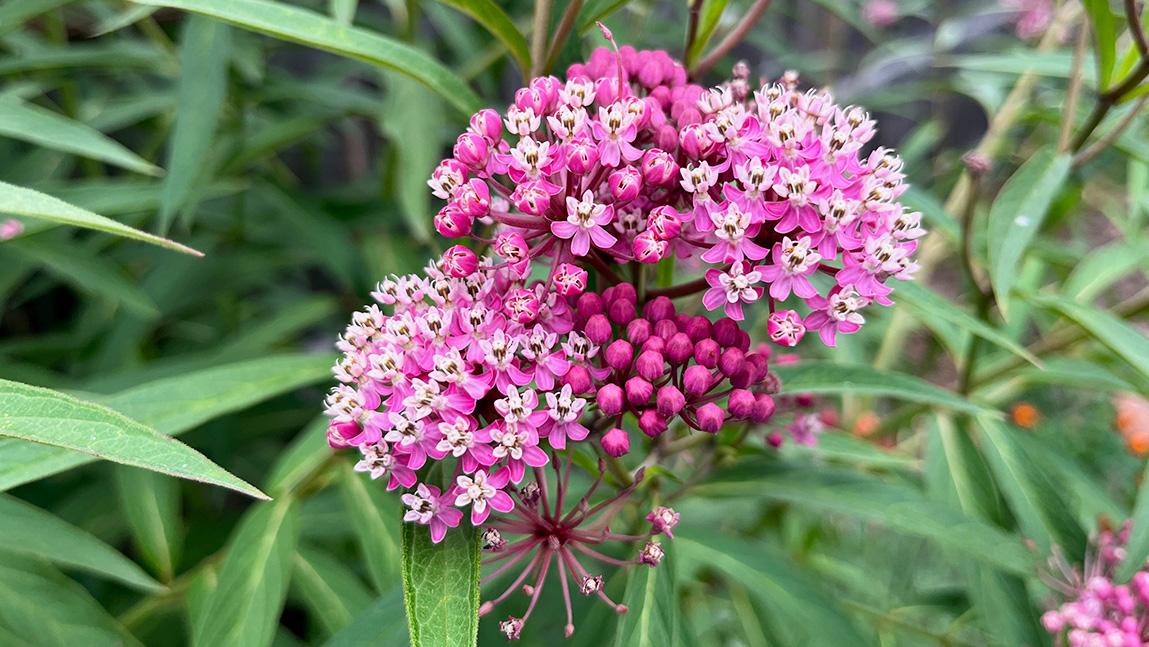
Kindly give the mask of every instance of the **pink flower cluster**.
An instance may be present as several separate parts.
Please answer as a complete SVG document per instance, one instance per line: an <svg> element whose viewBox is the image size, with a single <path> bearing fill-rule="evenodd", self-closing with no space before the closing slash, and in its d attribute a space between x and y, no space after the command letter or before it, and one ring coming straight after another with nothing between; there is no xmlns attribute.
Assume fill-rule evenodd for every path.
<svg viewBox="0 0 1149 647"><path fill-rule="evenodd" d="M748 68L741 64L730 81L710 91L687 82L683 68L663 52L638 52L624 46L616 54L605 48L595 50L588 63L570 66L566 79L539 77L515 94L515 102L502 115L490 109L479 111L428 182L436 196L447 201L434 219L437 231L448 238L468 237L493 246L495 253L524 274L534 259L549 259L552 277L565 265L600 268L623 263L652 264L674 256L706 265L705 277L681 294L707 289L704 305L741 321L744 304L765 300L770 308L770 336L776 343L795 345L807 329L817 331L825 344L834 345L838 333L853 333L865 322L859 311L872 303L891 304L889 279L907 280L916 268L912 255L923 232L919 213L907 211L897 200L906 188L901 159L882 147L865 154L876 125L861 108L838 106L826 91L799 92L794 74L751 93ZM792 296L805 305L806 315L780 306Z"/></svg>
<svg viewBox="0 0 1149 647"><path fill-rule="evenodd" d="M1049 584L1064 596L1065 601L1043 615L1042 623L1048 632L1058 638L1058 644L1067 644L1072 647L1140 647L1149 643L1149 565L1142 565L1127 585L1114 581L1114 573L1126 557L1125 547L1129 539L1131 525L1127 521L1119 531L1104 530L1098 538L1095 555L1087 559L1083 573L1064 565L1058 566L1059 579Z"/></svg>

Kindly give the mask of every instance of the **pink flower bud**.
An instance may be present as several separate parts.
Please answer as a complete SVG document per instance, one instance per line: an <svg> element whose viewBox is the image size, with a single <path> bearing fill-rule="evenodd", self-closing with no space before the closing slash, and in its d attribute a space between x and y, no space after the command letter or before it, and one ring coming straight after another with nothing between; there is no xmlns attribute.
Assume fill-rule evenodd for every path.
<svg viewBox="0 0 1149 647"><path fill-rule="evenodd" d="M562 263L557 268L552 278L552 283L557 291L561 296L568 297L576 296L582 294L587 287L588 273L584 270L570 263Z"/></svg>
<svg viewBox="0 0 1149 647"><path fill-rule="evenodd" d="M725 417L725 413L721 407L715 403L711 402L698 407L696 414L698 424L701 430L708 433L717 433L721 430Z"/></svg>
<svg viewBox="0 0 1149 647"><path fill-rule="evenodd" d="M593 388L593 383L590 375L587 369L582 366L576 365L571 367L562 379L563 383L570 386L575 394L583 394L590 393Z"/></svg>
<svg viewBox="0 0 1149 647"><path fill-rule="evenodd" d="M803 408L810 408L814 406L815 402L814 395L807 393L801 393L794 396L794 401L797 406Z"/></svg>
<svg viewBox="0 0 1149 647"><path fill-rule="evenodd" d="M441 208L434 218L434 225L437 232L447 238L455 238L464 236L470 232L474 219L464 213L452 202Z"/></svg>
<svg viewBox="0 0 1149 647"><path fill-rule="evenodd" d="M0 241L10 240L22 234L24 230L24 224L19 220L13 218L0 221Z"/></svg>
<svg viewBox="0 0 1149 647"><path fill-rule="evenodd" d="M729 377L730 386L742 389L749 387L752 383L753 367L744 362L741 368Z"/></svg>
<svg viewBox="0 0 1149 647"><path fill-rule="evenodd" d="M652 323L656 323L665 319L673 317L675 313L675 307L672 301L668 297L660 296L649 301L644 305L643 312L643 316Z"/></svg>
<svg viewBox="0 0 1149 647"><path fill-rule="evenodd" d="M637 376L627 380L625 387L627 400L632 406L639 407L645 405L653 395L654 389L653 385L649 381Z"/></svg>
<svg viewBox="0 0 1149 647"><path fill-rule="evenodd" d="M523 111L529 109L533 111L535 115L542 115L548 112L549 107L546 96L536 88L530 87L525 87L516 91L514 97L514 105Z"/></svg>
<svg viewBox="0 0 1149 647"><path fill-rule="evenodd" d="M623 411L624 403L624 394L622 388L615 384L606 384L599 388L596 398L596 402L601 412L607 416L614 416L619 414Z"/></svg>
<svg viewBox="0 0 1149 647"><path fill-rule="evenodd" d="M629 371L634 354L632 345L624 339L618 339L611 343L607 348L605 354L606 364L615 371L619 373L623 373Z"/></svg>
<svg viewBox="0 0 1149 647"><path fill-rule="evenodd" d="M729 377L735 374L743 368L745 361L743 352L736 348L731 347L724 350L719 359L718 366L719 370L725 375Z"/></svg>
<svg viewBox="0 0 1149 647"><path fill-rule="evenodd" d="M645 319L634 319L626 325L626 338L633 344L644 344L647 339L651 336L652 328L650 322Z"/></svg>
<svg viewBox="0 0 1149 647"><path fill-rule="evenodd" d="M604 314L596 314L589 317L583 331L593 343L600 345L604 344L611 339L613 332L610 322Z"/></svg>
<svg viewBox="0 0 1149 647"><path fill-rule="evenodd" d="M567 160L567 167L571 172L582 175L587 173L595 167L599 159L598 146L585 137L578 137L566 144Z"/></svg>
<svg viewBox="0 0 1149 647"><path fill-rule="evenodd" d="M663 506L657 506L651 513L646 516L646 520L651 523L651 530L652 534L664 534L669 538L673 539L672 529L678 525L681 515L671 508Z"/></svg>
<svg viewBox="0 0 1149 647"><path fill-rule="evenodd" d="M713 368L717 367L721 349L717 342L710 338L699 341L694 345L693 356L695 360L698 364L707 368Z"/></svg>
<svg viewBox="0 0 1149 647"><path fill-rule="evenodd" d="M464 246L460 245L455 245L446 250L442 258L443 271L449 276L456 278L463 278L471 275L476 271L478 264L478 258L475 252Z"/></svg>
<svg viewBox="0 0 1149 647"><path fill-rule="evenodd" d="M470 130L475 133L484 137L491 142L496 142L500 140L502 135L502 121L498 112L492 109L481 109L470 117Z"/></svg>
<svg viewBox="0 0 1149 647"><path fill-rule="evenodd" d="M779 432L773 432L767 435L766 440L770 447L777 449L783 444L784 439L783 435Z"/></svg>
<svg viewBox="0 0 1149 647"><path fill-rule="evenodd" d="M634 285L629 283L620 283L610 288L603 294L608 303L612 303L618 300L623 300L630 301L632 304L637 302L637 291Z"/></svg>
<svg viewBox="0 0 1149 647"><path fill-rule="evenodd" d="M576 315L578 319L583 321L585 330L585 323L594 315L603 313L605 310L604 302L599 294L591 292L581 294L576 303Z"/></svg>
<svg viewBox="0 0 1149 647"><path fill-rule="evenodd" d="M628 432L620 428L615 427L604 434L601 440L601 444L604 451L610 456L617 458L626 455L630 450L630 440Z"/></svg>
<svg viewBox="0 0 1149 647"><path fill-rule="evenodd" d="M680 332L677 325L673 319L662 319L655 324L654 329L654 334L660 338L667 342L673 337Z"/></svg>
<svg viewBox="0 0 1149 647"><path fill-rule="evenodd" d="M692 365L685 370L683 376L683 387L687 396L694 398L698 398L704 395L710 390L712 383L712 377L710 371L702 365Z"/></svg>
<svg viewBox="0 0 1149 647"><path fill-rule="evenodd" d="M743 420L749 419L753 415L753 411L756 403L756 396L751 392L744 389L735 389L730 394L728 402L728 408L730 413L733 418Z"/></svg>
<svg viewBox="0 0 1149 647"><path fill-rule="evenodd" d="M550 202L550 195L542 186L540 182L529 182L518 185L511 196L511 201L515 207L524 213L538 216L545 212Z"/></svg>
<svg viewBox="0 0 1149 647"><path fill-rule="evenodd" d="M666 343L666 355L671 365L676 366L681 365L688 361L693 354L694 346L691 342L688 335L680 332L673 335Z"/></svg>
<svg viewBox="0 0 1149 647"><path fill-rule="evenodd" d="M652 382L657 380L663 376L665 372L665 362L663 356L657 352L648 350L640 353L635 363L635 367L638 374L643 378Z"/></svg>
<svg viewBox="0 0 1149 647"><path fill-rule="evenodd" d="M702 159L714 152L719 143L712 128L708 128L702 122L685 126L679 131L679 140L682 151L691 159Z"/></svg>
<svg viewBox="0 0 1149 647"><path fill-rule="evenodd" d="M747 363L751 368L751 373L750 377L751 383L756 384L761 383L765 378L768 372L768 361L765 355L760 352L753 352L745 355L745 359Z"/></svg>
<svg viewBox="0 0 1149 647"><path fill-rule="evenodd" d="M664 551L659 543L654 541L649 541L641 551L639 561L644 564L653 567L657 567L661 562L665 555Z"/></svg>
<svg viewBox="0 0 1149 647"><path fill-rule="evenodd" d="M329 446L336 449L344 448L349 446L349 441L362 433L360 426L354 422L348 422L344 423L332 423L328 427L326 436Z"/></svg>
<svg viewBox="0 0 1149 647"><path fill-rule="evenodd" d="M632 242L632 251L636 260L641 263L650 264L657 263L667 256L669 249L669 244L664 240L659 240L651 229L636 235Z"/></svg>
<svg viewBox="0 0 1149 647"><path fill-rule="evenodd" d="M642 344L641 351L651 351L661 353L665 352L665 343L662 338L656 335L652 335Z"/></svg>
<svg viewBox="0 0 1149 647"><path fill-rule="evenodd" d="M639 194L642 188L642 174L638 169L632 166L625 166L614 171L609 175L608 182L610 193L617 203L623 203L633 201Z"/></svg>
<svg viewBox="0 0 1149 647"><path fill-rule="evenodd" d="M668 241L678 237L682 228L682 216L672 207L665 205L654 208L648 215L647 227L657 239Z"/></svg>
<svg viewBox="0 0 1149 647"><path fill-rule="evenodd" d="M666 184L679 176L679 167L672 155L658 148L652 148L645 152L641 162L642 176L644 181L651 186L660 186Z"/></svg>
<svg viewBox="0 0 1149 647"><path fill-rule="evenodd" d="M670 418L678 414L684 407L686 403L685 396L673 384L668 384L660 388L656 396L656 405L658 412L666 418Z"/></svg>
<svg viewBox="0 0 1149 647"><path fill-rule="evenodd" d="M560 89L564 84L557 78L553 76L546 76L544 77L537 77L531 80L529 87L539 93L545 101L544 108L539 114L551 112L554 108L558 99Z"/></svg>
<svg viewBox="0 0 1149 647"><path fill-rule="evenodd" d="M667 430L668 424L665 418L653 409L647 409L640 414L638 421L639 428L643 433L649 437L654 438L659 436Z"/></svg>
<svg viewBox="0 0 1149 647"><path fill-rule="evenodd" d="M690 318L688 323L682 328L683 332L687 333L692 341L696 343L704 339L710 338L712 331L712 326L708 319L704 316L699 315Z"/></svg>
<svg viewBox="0 0 1149 647"><path fill-rule="evenodd" d="M488 139L481 135L471 132L464 132L458 137L453 149L453 154L455 158L473 172L485 170L490 152Z"/></svg>
<svg viewBox="0 0 1149 647"><path fill-rule="evenodd" d="M636 314L635 304L633 300L617 299L609 304L607 311L610 319L613 323L621 325L626 325L635 318Z"/></svg>
<svg viewBox="0 0 1149 647"><path fill-rule="evenodd" d="M493 249L496 254L509 262L514 263L527 259L529 249L523 236L517 232L504 232L496 236Z"/></svg>
<svg viewBox="0 0 1149 647"><path fill-rule="evenodd" d="M782 346L791 347L795 346L800 342L806 331L806 327L798 314L793 310L771 312L768 318L767 329L768 335L772 341Z"/></svg>
<svg viewBox="0 0 1149 647"><path fill-rule="evenodd" d="M523 288L510 290L504 298L504 313L513 321L520 324L527 324L534 320L538 317L540 306L538 299L534 291Z"/></svg>
<svg viewBox="0 0 1149 647"><path fill-rule="evenodd" d="M773 398L767 394L764 393L756 395L754 408L751 414L751 420L756 423L763 423L769 420L773 415L776 409L776 405Z"/></svg>
<svg viewBox="0 0 1149 647"><path fill-rule="evenodd" d="M722 347L726 348L736 346L738 342L740 330L737 323L729 318L722 318L712 324L712 333L713 337Z"/></svg>
<svg viewBox="0 0 1149 647"><path fill-rule="evenodd" d="M455 196L455 203L461 211L472 218L485 216L490 213L491 203L489 186L483 181L476 178L465 184L458 190Z"/></svg>

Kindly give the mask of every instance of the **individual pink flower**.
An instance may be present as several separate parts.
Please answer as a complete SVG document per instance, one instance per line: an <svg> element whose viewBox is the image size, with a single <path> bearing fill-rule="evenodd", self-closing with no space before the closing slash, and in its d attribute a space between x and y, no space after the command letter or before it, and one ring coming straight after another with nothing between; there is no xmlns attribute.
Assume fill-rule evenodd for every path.
<svg viewBox="0 0 1149 647"><path fill-rule="evenodd" d="M736 203L730 202L721 210L711 211L710 216L714 236L717 240L716 244L702 255L702 260L712 263L737 263L746 259L760 260L766 257L768 251L751 240L758 230L758 225L752 224L750 213L741 210Z"/></svg>
<svg viewBox="0 0 1149 647"><path fill-rule="evenodd" d="M590 431L578 421L586 405L586 400L574 396L570 385L564 385L558 394L551 392L546 393L547 411L548 419L539 428L539 434L546 437L553 448L560 450L566 449L566 439L577 441L585 440Z"/></svg>
<svg viewBox="0 0 1149 647"><path fill-rule="evenodd" d="M570 263L561 263L551 277L556 290L561 296L568 297L577 296L586 290L589 276L588 272Z"/></svg>
<svg viewBox="0 0 1149 647"><path fill-rule="evenodd" d="M563 239L570 240L571 250L576 256L585 256L589 253L592 240L596 247L609 250L618 240L604 228L613 220L614 214L613 207L595 202L593 193L587 190L580 201L572 197L566 197L567 220L551 222L550 228L553 234Z"/></svg>
<svg viewBox="0 0 1149 647"><path fill-rule="evenodd" d="M428 525L433 543L440 543L445 536L447 529L457 527L462 519L462 512L457 508L451 505L449 497L441 494L439 488L420 483L414 493L406 493L401 496L401 500L408 508L404 515L404 521Z"/></svg>
<svg viewBox="0 0 1149 647"><path fill-rule="evenodd" d="M385 443L379 443L360 446L362 457L354 466L354 472L367 472L373 481L385 476L389 477L386 489L391 490L401 487L407 488L413 486L417 480L414 470L405 464L390 451Z"/></svg>
<svg viewBox="0 0 1149 647"><path fill-rule="evenodd" d="M443 264L444 272L450 276L458 278L469 276L474 273L478 265L478 259L475 253L468 248L461 245L456 245L447 249L443 256Z"/></svg>
<svg viewBox="0 0 1149 647"><path fill-rule="evenodd" d="M762 279L762 272L749 270L749 263L735 262L726 273L713 268L706 271L706 279L711 287L703 296L703 304L709 310L715 310L721 305L728 317L737 321L744 319L742 304L755 302L764 294L764 289L756 285Z"/></svg>
<svg viewBox="0 0 1149 647"><path fill-rule="evenodd" d="M806 327L798 313L792 309L771 313L768 318L767 327L767 334L772 341L782 346L793 347L800 342L806 331Z"/></svg>
<svg viewBox="0 0 1149 647"><path fill-rule="evenodd" d="M436 446L436 450L444 456L449 455L459 459L464 473L472 473L481 466L488 467L495 463L495 458L489 445L490 438L482 434L476 433L476 423L473 417L467 416L459 416L452 422L438 422L438 431L441 438Z"/></svg>
<svg viewBox="0 0 1149 647"><path fill-rule="evenodd" d="M807 235L795 240L785 236L782 242L775 244L772 255L773 263L756 269L761 273L761 278L770 284L769 292L771 297L778 300L785 300L792 292L800 298L810 299L819 294L807 277L816 270L821 260L820 254L811 250L811 240Z"/></svg>
<svg viewBox="0 0 1149 647"><path fill-rule="evenodd" d="M508 484L509 474L507 470L498 470L489 475L483 470L478 470L473 476L461 475L456 477L456 484L453 490L454 506L461 507L471 505L471 520L473 525L478 526L484 522L492 509L501 512L510 512L514 507L514 502L508 494L502 490Z"/></svg>
<svg viewBox="0 0 1149 647"><path fill-rule="evenodd" d="M548 463L547 454L538 447L539 436L534 426L522 421L505 419L488 427L487 432L493 445L492 453L496 461L505 464L510 481L517 484L523 480L527 467L542 467Z"/></svg>
<svg viewBox="0 0 1149 647"><path fill-rule="evenodd" d="M835 347L837 333L849 334L858 331L865 321L859 310L870 303L869 299L860 295L852 286L834 288L828 299L817 295L809 301L814 310L804 321L807 330L817 330L822 340L827 346Z"/></svg>

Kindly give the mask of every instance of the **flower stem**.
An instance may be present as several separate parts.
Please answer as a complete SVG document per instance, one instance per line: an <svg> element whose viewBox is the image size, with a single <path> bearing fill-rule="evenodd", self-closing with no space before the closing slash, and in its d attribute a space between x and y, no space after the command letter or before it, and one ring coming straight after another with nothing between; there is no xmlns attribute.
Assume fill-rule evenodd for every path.
<svg viewBox="0 0 1149 647"><path fill-rule="evenodd" d="M757 0L740 20L739 22L715 48L690 69L690 78L697 78L706 72L742 41L770 5L771 0Z"/></svg>
<svg viewBox="0 0 1149 647"><path fill-rule="evenodd" d="M545 61L547 37L550 19L552 0L536 0L535 11L532 33L532 45L531 49L532 63L530 74L532 78L540 75Z"/></svg>

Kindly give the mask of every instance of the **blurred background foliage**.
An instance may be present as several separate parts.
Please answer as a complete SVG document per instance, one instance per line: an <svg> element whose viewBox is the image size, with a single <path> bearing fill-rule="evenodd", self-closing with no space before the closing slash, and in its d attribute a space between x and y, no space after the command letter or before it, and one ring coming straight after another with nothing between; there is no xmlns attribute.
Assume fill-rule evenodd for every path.
<svg viewBox="0 0 1149 647"><path fill-rule="evenodd" d="M555 45L532 46L533 2L357 0L5 0L0 14L0 212L18 217L24 231L0 245L0 378L74 394L181 440L275 499L272 503L18 439L8 389L1 409L0 442L0 645L190 645L401 644L406 634L398 575L398 502L326 450L319 403L328 383L334 336L384 274L416 270L441 248L431 234L432 202L424 181L477 106L506 104L528 68L561 70L602 43L593 21L605 20L620 42L682 55L692 5L684 0L590 0L551 7L548 33L570 33ZM673 555L685 642L702 645L846 644L919 645L1048 644L1036 621L1048 592L1038 576L1053 547L1079 563L1089 532L1137 514L1132 551L1149 555L1149 496L1136 496L1149 442L1149 343L1146 339L1149 187L1149 149L1140 82L1149 68L1129 21L1138 3L1087 2L696 0L699 35L686 60L697 65L750 10L770 5L742 43L721 57L704 81L717 82L739 58L767 78L797 69L808 87L830 86L841 103L863 104L878 116L880 144L900 149L913 188L904 198L930 222L920 281L894 293L899 302L835 350L804 348L827 359L787 388L827 394L836 426L816 449L788 448L777 457L718 455L719 471L678 503L685 520ZM201 258L60 224L75 208L178 240L206 254ZM602 608L585 606L573 645L608 644L617 624ZM552 598L528 629L527 644L561 633L562 615ZM486 621L479 643L500 640Z"/></svg>

